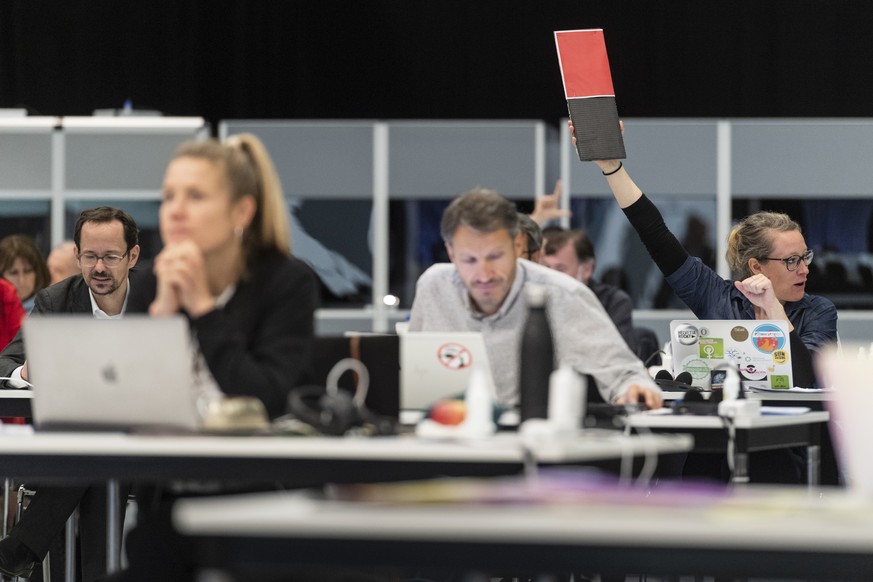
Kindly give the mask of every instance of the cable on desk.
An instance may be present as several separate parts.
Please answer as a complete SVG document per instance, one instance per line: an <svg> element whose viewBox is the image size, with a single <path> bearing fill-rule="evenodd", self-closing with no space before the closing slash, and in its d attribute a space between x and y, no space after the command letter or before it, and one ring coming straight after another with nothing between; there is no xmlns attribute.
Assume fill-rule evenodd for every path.
<svg viewBox="0 0 873 582"><path fill-rule="evenodd" d="M644 450L644 461L637 479L637 483L644 484L648 484L654 475L657 468L659 459L657 449L652 438L646 438L641 440ZM645 426L645 436L651 436L654 434Z"/></svg>
<svg viewBox="0 0 873 582"><path fill-rule="evenodd" d="M0 381L7 381L13 389L23 389L27 388L31 389L35 387L32 384L25 380L21 378L5 377L0 377Z"/></svg>
<svg viewBox="0 0 873 582"><path fill-rule="evenodd" d="M736 431L734 423L732 419L725 417L720 417L728 434L726 453L728 466L730 474L729 477L732 482L735 470L734 458L735 442L735 437Z"/></svg>
<svg viewBox="0 0 873 582"><path fill-rule="evenodd" d="M640 437L639 442L643 445L644 461L639 474L635 482L639 484L644 484L649 482L657 469L658 461L658 453L656 448L652 439L641 438L644 437L650 437L654 433L647 427L643 426L633 427L629 422L626 423L624 432L625 436L632 436L634 428ZM633 453L630 449L630 443L623 442L620 469L620 481L626 482L631 480L632 470ZM627 411L628 415L633 414L637 410L631 406L627 406Z"/></svg>

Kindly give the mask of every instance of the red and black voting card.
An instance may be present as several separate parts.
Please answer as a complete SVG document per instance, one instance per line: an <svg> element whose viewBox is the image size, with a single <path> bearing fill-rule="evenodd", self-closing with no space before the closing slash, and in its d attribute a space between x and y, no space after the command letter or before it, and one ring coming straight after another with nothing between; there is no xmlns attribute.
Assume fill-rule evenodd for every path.
<svg viewBox="0 0 873 582"><path fill-rule="evenodd" d="M576 147L580 160L587 161L601 159L625 159L626 154L620 127L608 57L602 29L555 31L555 38L569 114L574 126L577 143Z"/></svg>

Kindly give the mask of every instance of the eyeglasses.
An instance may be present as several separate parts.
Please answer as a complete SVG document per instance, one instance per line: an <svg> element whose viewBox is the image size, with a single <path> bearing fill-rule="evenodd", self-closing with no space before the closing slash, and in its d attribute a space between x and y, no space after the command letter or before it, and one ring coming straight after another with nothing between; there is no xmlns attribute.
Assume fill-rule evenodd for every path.
<svg viewBox="0 0 873 582"><path fill-rule="evenodd" d="M99 256L93 253L83 253L78 255L78 258L83 267L90 268L94 267L101 259L105 266L111 268L118 266L124 258L128 256L129 250L122 255L109 254L101 256Z"/></svg>
<svg viewBox="0 0 873 582"><path fill-rule="evenodd" d="M762 257L760 260L777 260L783 262L786 268L789 272L794 271L799 265L801 261L806 265L810 265L814 257L814 252L812 249L808 249L801 255L795 255L785 258Z"/></svg>

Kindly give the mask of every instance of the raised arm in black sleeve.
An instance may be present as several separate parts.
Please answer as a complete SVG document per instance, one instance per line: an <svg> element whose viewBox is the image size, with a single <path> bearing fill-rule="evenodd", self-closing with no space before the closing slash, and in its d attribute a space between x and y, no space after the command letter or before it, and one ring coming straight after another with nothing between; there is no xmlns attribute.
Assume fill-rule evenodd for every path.
<svg viewBox="0 0 873 582"><path fill-rule="evenodd" d="M651 257L665 277L668 276L677 270L688 258L688 253L681 244L667 227L660 212L644 193L641 198L631 205L623 209L624 213L644 244Z"/></svg>

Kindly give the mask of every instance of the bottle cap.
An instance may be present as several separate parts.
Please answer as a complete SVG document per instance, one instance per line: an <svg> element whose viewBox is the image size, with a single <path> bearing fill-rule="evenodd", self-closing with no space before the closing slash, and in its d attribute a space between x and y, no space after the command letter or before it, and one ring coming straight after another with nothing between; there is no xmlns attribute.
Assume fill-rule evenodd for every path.
<svg viewBox="0 0 873 582"><path fill-rule="evenodd" d="M546 287L538 284L527 284L525 287L525 294L527 301L529 307L545 307L548 296L548 291Z"/></svg>

